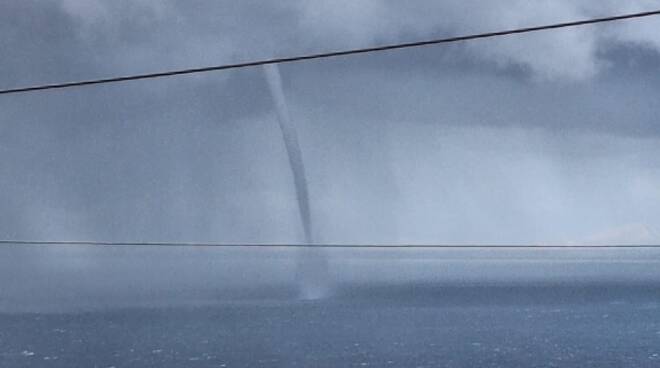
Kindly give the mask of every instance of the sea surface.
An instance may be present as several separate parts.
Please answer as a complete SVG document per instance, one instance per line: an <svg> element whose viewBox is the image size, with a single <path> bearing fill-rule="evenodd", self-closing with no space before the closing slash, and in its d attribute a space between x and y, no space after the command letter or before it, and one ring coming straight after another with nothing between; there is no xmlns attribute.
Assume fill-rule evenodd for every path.
<svg viewBox="0 0 660 368"><path fill-rule="evenodd" d="M299 300L294 284L269 285L262 279L258 287L243 286L214 293L218 281L200 288L203 292L181 293L182 287L193 288L198 279L191 277L183 284L171 284L175 293L144 293L147 283L136 289L121 289L111 280L97 281L110 274L102 269L117 267L126 281L128 268L114 258L112 266L96 262L74 270L86 270L89 280L72 282L85 274L43 270L27 291L17 287L31 279L18 265L10 272L5 272L0 284L10 286L0 295L0 299L0 367L346 367L660 367L660 286L654 255L645 254L572 257L563 253L559 256L520 257L487 255L422 258L375 257L358 262L358 255L333 258L332 266L356 277L340 279L323 299ZM180 257L178 264L188 264L187 276L195 271L190 261ZM474 271L479 275L509 275L501 278L474 277ZM378 278L374 269L389 268ZM114 299L102 298L110 289ZM407 264L406 272L393 264ZM68 279L75 285L66 289ZM357 262L351 271L348 263ZM101 297L99 304L89 302ZM159 301L145 302L158 296ZM50 286L47 273L52 273ZM53 299L52 309L46 304Z"/></svg>

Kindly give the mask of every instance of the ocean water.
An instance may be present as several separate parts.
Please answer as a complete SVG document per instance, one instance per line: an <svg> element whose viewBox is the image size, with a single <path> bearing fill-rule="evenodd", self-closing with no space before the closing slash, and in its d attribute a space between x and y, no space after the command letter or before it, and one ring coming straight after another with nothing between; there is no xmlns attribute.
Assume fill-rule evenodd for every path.
<svg viewBox="0 0 660 368"><path fill-rule="evenodd" d="M587 367L660 367L660 287L655 253L575 254L483 253L451 253L414 255L353 253L331 256L333 272L341 274L327 299L300 300L295 285L285 282L269 284L263 280L288 280L271 270L259 279L242 276L249 285L222 289L222 282L210 279L206 285L190 274L202 272L196 263L178 254L177 262L165 264L186 282L168 281L172 291L168 295L166 286L149 281L131 290L128 277L112 280L111 268L125 276L131 268L122 262L128 256L108 257L67 270L45 269L36 274L51 274L51 285L44 276L20 294L20 282L30 278L27 273L3 271L1 282L6 287L0 297L0 367ZM89 273L88 282L65 286L82 269ZM280 260L284 269L293 263L285 257ZM147 293L150 282L158 292ZM46 301L52 300L58 307L49 308ZM270 257L269 264L278 263L278 258Z"/></svg>

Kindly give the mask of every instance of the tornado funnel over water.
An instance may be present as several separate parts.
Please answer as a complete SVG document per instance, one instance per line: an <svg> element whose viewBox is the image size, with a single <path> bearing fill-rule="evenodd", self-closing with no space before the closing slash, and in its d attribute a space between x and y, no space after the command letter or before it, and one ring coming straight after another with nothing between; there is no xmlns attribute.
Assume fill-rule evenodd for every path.
<svg viewBox="0 0 660 368"><path fill-rule="evenodd" d="M303 160L296 129L290 117L287 104L284 95L279 68L275 63L270 65L264 65L265 76L276 108L279 124L288 156L290 167L292 172L296 195L304 236L304 244L314 244L312 222L309 200L308 188ZM297 262L296 278L299 284L302 298L309 299L314 299L322 297L328 293L328 265L327 258L322 249L318 248L305 247L300 250Z"/></svg>
<svg viewBox="0 0 660 368"><path fill-rule="evenodd" d="M312 244L312 228L309 201L308 189L301 149L300 148L296 129L291 120L285 98L278 66L274 64L264 66L266 77L270 91L274 101L278 117L278 121L282 134L293 176L298 206L304 232L305 244Z"/></svg>

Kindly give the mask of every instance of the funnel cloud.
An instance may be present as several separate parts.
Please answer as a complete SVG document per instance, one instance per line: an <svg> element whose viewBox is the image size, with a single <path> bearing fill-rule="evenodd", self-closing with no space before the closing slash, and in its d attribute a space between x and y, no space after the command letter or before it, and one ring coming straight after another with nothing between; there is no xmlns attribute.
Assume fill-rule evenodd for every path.
<svg viewBox="0 0 660 368"><path fill-rule="evenodd" d="M277 65L265 65L264 70L270 91L274 101L277 113L279 125L287 153L293 178L298 206L304 233L305 243L309 244L313 243L312 234L312 225L309 201L308 187L303 160L296 129L290 117L283 91L280 72Z"/></svg>

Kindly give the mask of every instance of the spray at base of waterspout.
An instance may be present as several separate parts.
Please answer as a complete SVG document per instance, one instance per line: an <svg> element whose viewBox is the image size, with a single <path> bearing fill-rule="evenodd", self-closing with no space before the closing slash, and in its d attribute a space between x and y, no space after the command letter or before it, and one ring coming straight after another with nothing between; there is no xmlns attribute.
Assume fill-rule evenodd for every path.
<svg viewBox="0 0 660 368"><path fill-rule="evenodd" d="M329 297L332 293L329 271L328 259L324 249L311 247L304 247L298 251L296 267L296 280L298 287L298 297L302 300L316 300Z"/></svg>

